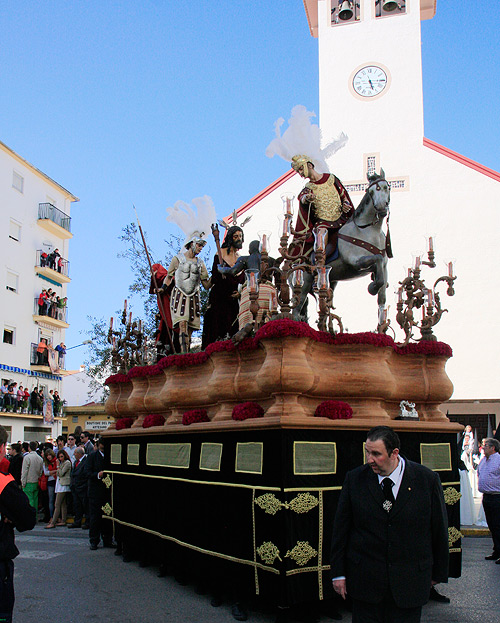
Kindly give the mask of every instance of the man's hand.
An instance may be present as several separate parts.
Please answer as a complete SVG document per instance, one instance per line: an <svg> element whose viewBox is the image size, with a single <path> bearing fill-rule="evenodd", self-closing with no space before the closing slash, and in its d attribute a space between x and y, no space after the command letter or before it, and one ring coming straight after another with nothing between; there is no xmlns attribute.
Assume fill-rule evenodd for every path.
<svg viewBox="0 0 500 623"><path fill-rule="evenodd" d="M104 472L105 471L100 471L98 474L98 478L101 479L103 478Z"/></svg>
<svg viewBox="0 0 500 623"><path fill-rule="evenodd" d="M346 582L345 578L340 580L334 580L332 581L333 587L336 593L340 595L343 599L346 599L347 592L346 589Z"/></svg>

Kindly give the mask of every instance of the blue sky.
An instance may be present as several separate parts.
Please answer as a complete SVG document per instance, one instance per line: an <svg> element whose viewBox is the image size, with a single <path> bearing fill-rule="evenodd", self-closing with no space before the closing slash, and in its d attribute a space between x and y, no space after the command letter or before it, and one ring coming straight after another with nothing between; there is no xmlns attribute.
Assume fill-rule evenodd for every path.
<svg viewBox="0 0 500 623"><path fill-rule="evenodd" d="M318 111L317 41L310 36L301 0L240 2L233 0L178 2L170 0L64 0L3 0L0 15L0 140L80 198L72 210L71 277L69 292L70 327L65 344L72 346L85 339L86 315L109 317L122 303L132 276L124 260L116 257L122 246L118 240L122 227L134 219L132 204L137 206L142 224L157 255L163 255L164 240L174 228L165 222L165 209L179 199L187 201L206 193L213 198L219 217L233 211L288 169L283 160L266 158L263 151L272 137L274 121L299 103ZM499 48L500 14L488 3L472 4L463 0L438 0L436 17L422 23L425 136L494 169L500 170L499 81ZM69 367L77 368L84 356L83 347L71 352Z"/></svg>

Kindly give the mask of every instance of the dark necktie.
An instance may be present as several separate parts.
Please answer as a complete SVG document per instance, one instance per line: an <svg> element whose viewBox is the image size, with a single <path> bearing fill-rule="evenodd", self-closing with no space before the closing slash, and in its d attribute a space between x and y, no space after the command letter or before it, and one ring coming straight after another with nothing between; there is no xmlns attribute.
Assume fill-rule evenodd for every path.
<svg viewBox="0 0 500 623"><path fill-rule="evenodd" d="M389 478L384 478L382 482L382 487L385 499L385 502L383 503L383 507L388 513L392 508L395 500L392 489L394 482Z"/></svg>

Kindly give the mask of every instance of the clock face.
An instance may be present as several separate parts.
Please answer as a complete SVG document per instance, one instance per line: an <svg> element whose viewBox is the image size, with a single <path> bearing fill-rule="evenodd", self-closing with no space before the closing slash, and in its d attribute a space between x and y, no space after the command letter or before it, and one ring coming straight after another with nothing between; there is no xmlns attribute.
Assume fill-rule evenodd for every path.
<svg viewBox="0 0 500 623"><path fill-rule="evenodd" d="M388 80L386 72L381 68L372 64L371 66L366 66L358 70L354 75L352 85L355 92L360 96L369 98L380 94L385 88L387 86Z"/></svg>

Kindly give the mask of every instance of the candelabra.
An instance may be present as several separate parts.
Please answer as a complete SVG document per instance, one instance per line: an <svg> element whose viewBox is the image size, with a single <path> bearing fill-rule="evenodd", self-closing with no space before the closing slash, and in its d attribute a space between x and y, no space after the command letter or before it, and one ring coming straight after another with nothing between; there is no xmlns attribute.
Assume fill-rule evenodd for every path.
<svg viewBox="0 0 500 623"><path fill-rule="evenodd" d="M302 302L302 289L304 285L304 274L316 275L314 289L318 299L319 313L318 326L320 330L334 332L333 321L337 322L340 332L344 332L340 316L334 315L332 306L333 294L329 280L330 267L325 266L326 258L326 242L329 231L324 227L320 227L314 230L314 264L301 252L300 245L310 236L309 231L301 235L292 228L294 194L286 193L282 195L283 207L283 219L279 250L281 258L274 266L269 266L268 248L270 232L259 232L261 256L261 270L260 274L262 279L268 278L274 273L277 292L276 298L270 305L270 318L289 318L293 312ZM294 251L289 252L288 243L290 235L294 236ZM278 303L281 310L278 314ZM290 288L293 293L290 297Z"/></svg>
<svg viewBox="0 0 500 623"><path fill-rule="evenodd" d="M142 320L132 320L132 312L127 313L127 300L125 300L123 310L119 318L119 325L117 329L113 328L114 319L111 316L107 337L107 341L111 346L111 366L113 374L118 373L125 374L133 367L139 365L145 365L147 362L147 356L146 347L142 324Z"/></svg>
<svg viewBox="0 0 500 623"><path fill-rule="evenodd" d="M439 294L437 288L440 283L447 283L447 288L446 292L449 297L454 295L454 282L457 278L453 274L453 262L447 263L448 274L441 276L436 280L431 289L427 287L421 275L421 267L425 265L432 269L436 267L435 261L434 242L433 237L429 238L428 261L422 261L420 256L416 256L414 266L408 269L408 273L405 279L399 282L400 286L397 293L397 313L396 320L405 333L405 340L402 345L407 345L413 337L413 329L418 327L421 336L417 341L436 341L437 339L433 332L433 328L440 320L444 312L449 311L442 308ZM420 320L416 318L415 311L422 309L422 316Z"/></svg>

